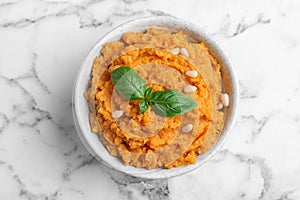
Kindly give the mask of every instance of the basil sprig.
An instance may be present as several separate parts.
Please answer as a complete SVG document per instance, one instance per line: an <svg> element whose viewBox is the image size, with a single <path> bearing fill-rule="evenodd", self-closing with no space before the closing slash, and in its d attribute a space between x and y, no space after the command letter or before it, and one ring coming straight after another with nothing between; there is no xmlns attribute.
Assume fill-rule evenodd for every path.
<svg viewBox="0 0 300 200"><path fill-rule="evenodd" d="M141 78L139 74L132 69L126 66L122 66L111 72L112 80L116 88L120 95L129 100L140 100L139 105L140 111L143 115L147 110L150 105L154 112L158 115L168 117L179 115L183 114L195 108L197 105L196 101L182 93L172 90L160 91L152 92L152 87L146 88L146 82Z"/></svg>

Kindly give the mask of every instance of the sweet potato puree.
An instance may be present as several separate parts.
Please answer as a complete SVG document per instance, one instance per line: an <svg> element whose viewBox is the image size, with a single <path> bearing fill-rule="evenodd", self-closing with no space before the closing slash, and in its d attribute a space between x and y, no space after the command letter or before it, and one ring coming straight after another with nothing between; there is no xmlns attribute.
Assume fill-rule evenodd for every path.
<svg viewBox="0 0 300 200"><path fill-rule="evenodd" d="M102 47L101 55L95 58L92 69L89 87L85 95L89 104L91 130L97 134L109 153L113 156L119 157L124 164L148 169L159 168L171 168L195 163L198 155L203 154L212 146L218 137L223 126L224 114L218 109L219 97L221 93L221 81L220 66L210 54L204 43L194 43L182 32L171 33L164 30L151 28L143 32L132 32L123 34L121 40L107 43ZM198 106L192 110L180 116L168 117L163 117L156 114L149 108L143 115L139 111L138 100L130 101L120 96L114 88L110 73L119 66L127 66L134 69L146 82L148 87L153 87L153 91L161 91L169 89L184 93L184 88L189 85L196 86L197 90L186 94L197 101ZM187 76L186 71L196 70L199 74L195 77ZM113 118L112 113L117 110L124 112L121 117ZM188 124L192 124L193 129L189 132L185 132L181 129ZM188 52L180 51L181 47Z"/></svg>

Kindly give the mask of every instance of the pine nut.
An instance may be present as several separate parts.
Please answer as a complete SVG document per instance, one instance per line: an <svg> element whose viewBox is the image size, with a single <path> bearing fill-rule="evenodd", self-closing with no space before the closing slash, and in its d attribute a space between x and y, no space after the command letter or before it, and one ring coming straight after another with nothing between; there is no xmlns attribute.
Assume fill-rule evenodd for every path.
<svg viewBox="0 0 300 200"><path fill-rule="evenodd" d="M186 125L183 127L182 127L181 131L184 133L188 133L189 132L193 129L193 125L192 124L188 124Z"/></svg>
<svg viewBox="0 0 300 200"><path fill-rule="evenodd" d="M112 113L112 117L115 119L119 118L123 115L123 111L121 110L117 110Z"/></svg>
<svg viewBox="0 0 300 200"><path fill-rule="evenodd" d="M180 51L180 49L179 48L175 48L171 50L172 54L174 55L178 55Z"/></svg>
<svg viewBox="0 0 300 200"><path fill-rule="evenodd" d="M222 110L223 106L224 105L220 102L221 103L217 103L219 104L217 105L219 110Z"/></svg>
<svg viewBox="0 0 300 200"><path fill-rule="evenodd" d="M189 70L191 71L186 71L185 74L186 75L190 77L196 78L198 76L198 72L195 70Z"/></svg>
<svg viewBox="0 0 300 200"><path fill-rule="evenodd" d="M189 57L189 54L186 48L181 48L180 51L181 54L187 57Z"/></svg>
<svg viewBox="0 0 300 200"><path fill-rule="evenodd" d="M185 93L191 93L196 91L197 89L198 88L192 85L189 85L185 87L184 90Z"/></svg>
<svg viewBox="0 0 300 200"><path fill-rule="evenodd" d="M222 94L220 95L220 99L221 103L226 107L229 106L229 97L227 93Z"/></svg>

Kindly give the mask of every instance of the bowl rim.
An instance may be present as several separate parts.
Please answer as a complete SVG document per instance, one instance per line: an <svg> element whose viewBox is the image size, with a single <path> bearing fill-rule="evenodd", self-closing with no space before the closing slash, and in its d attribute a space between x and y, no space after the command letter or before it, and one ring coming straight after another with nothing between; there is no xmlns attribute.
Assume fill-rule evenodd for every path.
<svg viewBox="0 0 300 200"><path fill-rule="evenodd" d="M233 68L228 58L219 46L206 32L194 24L190 22L171 16L151 16L149 17L142 17L127 21L111 29L102 36L91 49L80 66L74 83L72 99L72 110L75 126L80 139L85 147L91 155L108 167L111 167L117 170L133 176L148 179L170 178L192 172L201 166L213 157L217 153L229 136L237 115L239 92L237 79ZM92 144L91 139L88 134L92 133L91 130L87 130L83 125L83 117L88 117L79 112L79 107L80 107L78 99L79 95L83 95L79 83L82 78L83 73L90 58L95 50L101 46L109 40L112 33L120 31L124 33L123 29L130 25L147 23L148 22L157 22L168 25L176 25L190 32L192 32L204 39L204 43L209 45L219 54L223 61L222 67L225 67L231 80L232 91L231 100L235 100L231 104L231 112L226 124L224 127L220 136L212 147L207 152L202 155L198 156L196 164L169 169L163 169L147 170L143 172L138 172L126 171L115 166L105 161L102 156L97 154L96 147ZM91 66L87 66L87 67L91 68ZM129 32L130 30L124 31Z"/></svg>

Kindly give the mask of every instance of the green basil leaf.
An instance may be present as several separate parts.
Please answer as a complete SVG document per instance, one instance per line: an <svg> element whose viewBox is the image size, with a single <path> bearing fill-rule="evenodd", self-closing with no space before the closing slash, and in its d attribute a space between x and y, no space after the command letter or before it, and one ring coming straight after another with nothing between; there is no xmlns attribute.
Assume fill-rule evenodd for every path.
<svg viewBox="0 0 300 200"><path fill-rule="evenodd" d="M148 107L149 106L147 101L145 100L141 100L139 103L140 112L143 114L147 111Z"/></svg>
<svg viewBox="0 0 300 200"><path fill-rule="evenodd" d="M122 66L111 72L111 74L112 80L116 88L120 95L129 100L136 100L142 98L144 98L144 96L146 89L146 82L142 79L138 73L137 73L132 69L126 66Z"/></svg>
<svg viewBox="0 0 300 200"><path fill-rule="evenodd" d="M151 106L151 107L156 114L167 117L179 115L183 114L195 108L197 105L196 101L195 101L191 98L181 93L174 90L167 90L165 91L158 91L153 93L148 100Z"/></svg>

